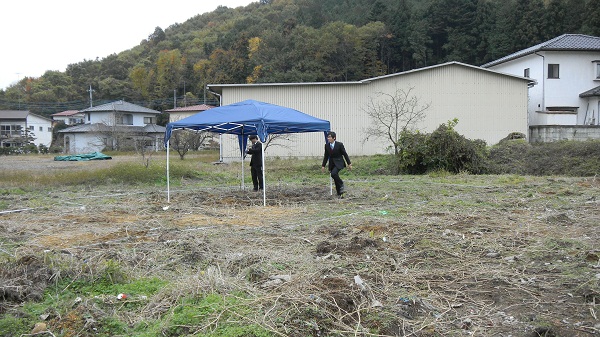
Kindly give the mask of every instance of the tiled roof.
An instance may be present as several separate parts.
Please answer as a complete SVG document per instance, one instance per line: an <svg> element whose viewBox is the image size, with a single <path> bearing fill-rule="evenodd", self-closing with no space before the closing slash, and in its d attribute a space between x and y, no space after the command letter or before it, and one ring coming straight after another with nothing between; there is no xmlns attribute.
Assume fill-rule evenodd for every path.
<svg viewBox="0 0 600 337"><path fill-rule="evenodd" d="M19 110L0 110L0 119L26 119L30 112L29 111Z"/></svg>
<svg viewBox="0 0 600 337"><path fill-rule="evenodd" d="M59 133L74 133L97 132L111 132L138 133L165 133L166 127L153 124L149 124L144 126L140 126L120 125L115 128L106 125L101 123L96 123L92 124L83 124L70 127L59 131Z"/></svg>
<svg viewBox="0 0 600 337"><path fill-rule="evenodd" d="M147 113L160 114L160 112L155 110L134 104L121 100L96 106L81 110L81 112L108 112L115 111L124 112L128 112Z"/></svg>
<svg viewBox="0 0 600 337"><path fill-rule="evenodd" d="M53 114L50 116L70 116L75 115L81 113L79 110L69 110L65 111Z"/></svg>
<svg viewBox="0 0 600 337"><path fill-rule="evenodd" d="M580 95L578 96L583 97L600 96L600 86L599 86L597 87L596 87L580 94Z"/></svg>
<svg viewBox="0 0 600 337"><path fill-rule="evenodd" d="M174 108L174 109L165 110L165 112L170 112L168 113L175 112L195 112L204 111L216 107L214 106L203 104L199 105L195 105L191 106Z"/></svg>
<svg viewBox="0 0 600 337"><path fill-rule="evenodd" d="M600 51L600 37L577 34L564 34L562 35L547 41L531 47L522 50L483 65L480 67L486 68L512 60L524 56L540 51Z"/></svg>

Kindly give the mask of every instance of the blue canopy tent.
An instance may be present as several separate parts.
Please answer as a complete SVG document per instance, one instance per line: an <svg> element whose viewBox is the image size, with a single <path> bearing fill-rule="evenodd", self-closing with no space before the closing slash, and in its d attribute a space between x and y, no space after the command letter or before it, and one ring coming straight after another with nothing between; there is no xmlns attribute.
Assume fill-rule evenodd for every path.
<svg viewBox="0 0 600 337"><path fill-rule="evenodd" d="M330 128L330 122L310 116L297 110L281 106L253 100L246 100L241 102L231 104L204 111L178 121L167 124L164 141L167 151L167 179L168 199L170 203L169 170L169 140L174 130L183 129L212 132L222 134L231 134L238 135L240 155L243 159L248 135L257 135L264 144L269 134L279 134L313 132L322 132L326 135ZM264 146L263 149L263 181L265 185L263 189L263 201L266 206L266 187L264 158Z"/></svg>

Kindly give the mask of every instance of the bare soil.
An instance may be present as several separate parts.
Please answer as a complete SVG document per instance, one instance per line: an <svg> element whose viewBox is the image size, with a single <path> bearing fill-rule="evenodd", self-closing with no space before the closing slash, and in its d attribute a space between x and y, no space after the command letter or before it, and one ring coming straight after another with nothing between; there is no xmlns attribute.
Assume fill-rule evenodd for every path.
<svg viewBox="0 0 600 337"><path fill-rule="evenodd" d="M46 263L57 258L70 266L91 266L80 269L83 274L107 260L117 261L131 278L156 276L177 285L149 298L136 294L136 299L146 302L141 311L119 313L130 324L166 315L180 297L194 293L242 291L250 295L255 312L239 321L260 325L282 336L600 336L599 306L600 298L600 180L589 178L490 176L402 176L362 177L346 175L347 194L345 199L334 198L321 182L293 183L275 182L267 186L267 207L263 207L262 194L228 186L200 187L191 183L173 189L171 203L167 203L164 188L137 186L91 186L65 187L42 192L0 194L6 212L0 215L0 253L14 260L12 266L0 272L1 313L18 313L24 301L42 299L44 290L60 273L61 268ZM65 317L51 312L44 317L50 331L68 331L77 327L78 336L92 335L100 316L110 314L96 310L90 299L82 298L82 305ZM122 160L89 162L34 161L28 157L0 157L0 169L57 171L115 164ZM211 329L207 327L191 327L189 333Z"/></svg>

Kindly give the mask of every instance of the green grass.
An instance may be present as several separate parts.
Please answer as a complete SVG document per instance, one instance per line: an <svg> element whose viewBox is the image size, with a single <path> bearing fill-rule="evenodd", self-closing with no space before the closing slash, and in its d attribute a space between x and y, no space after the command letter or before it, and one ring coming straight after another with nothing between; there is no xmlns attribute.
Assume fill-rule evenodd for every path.
<svg viewBox="0 0 600 337"><path fill-rule="evenodd" d="M273 334L256 324L248 324L242 321L242 317L252 317L251 313L255 310L243 294L239 294L232 295L208 294L204 296L193 298L183 298L178 306L173 309L172 314L163 331L164 336L177 336L186 335L214 337L243 337L247 336L264 337L269 337ZM217 317L220 323L216 324L215 318Z"/></svg>

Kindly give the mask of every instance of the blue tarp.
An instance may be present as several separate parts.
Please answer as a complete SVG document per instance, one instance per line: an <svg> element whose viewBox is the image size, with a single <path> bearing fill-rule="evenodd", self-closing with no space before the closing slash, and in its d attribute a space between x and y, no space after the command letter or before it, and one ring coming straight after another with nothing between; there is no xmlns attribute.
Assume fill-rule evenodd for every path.
<svg viewBox="0 0 600 337"><path fill-rule="evenodd" d="M262 142L265 142L269 134L279 134L313 132L330 132L330 122L316 118L294 109L253 100L246 100L240 102L207 110L175 122L167 123L164 144L168 147L168 142L174 129L190 129L198 131L206 131L223 134L234 134L241 137L240 148L243 149L248 135L258 135Z"/></svg>
<svg viewBox="0 0 600 337"><path fill-rule="evenodd" d="M112 159L112 157L103 154L99 152L93 152L95 153L82 154L74 155L56 156L54 157L54 161L80 161L101 160L105 160Z"/></svg>

